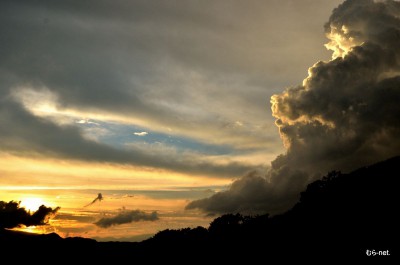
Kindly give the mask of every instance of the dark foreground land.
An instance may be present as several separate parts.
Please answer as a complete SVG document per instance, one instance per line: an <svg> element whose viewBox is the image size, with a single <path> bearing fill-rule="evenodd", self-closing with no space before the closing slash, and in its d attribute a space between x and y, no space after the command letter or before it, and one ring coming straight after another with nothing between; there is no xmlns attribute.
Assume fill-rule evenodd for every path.
<svg viewBox="0 0 400 265"><path fill-rule="evenodd" d="M213 263L217 261L230 262L240 261L246 264L255 261L261 264L266 264L275 259L317 259L323 264L334 259L346 260L353 257L367 259L388 259L398 256L398 227L399 223L398 212L399 193L396 178L400 177L400 157L395 157L368 167L361 168L349 174L342 174L338 172L332 172L322 179L311 183L301 195L299 202L290 210L283 214L271 217L267 215L253 216L243 216L239 214L229 214L216 218L207 229L202 227L161 231L150 239L138 243L114 242L98 242L92 239L76 238L61 238L57 234L35 235L0 229L0 262L9 256L14 262L8 264L21 264L17 261L28 260L46 264L61 261L80 262L87 261L91 264L101 261L128 261L132 264L142 261L150 264L157 260L162 260L168 264L175 261L189 264L199 262Z"/></svg>

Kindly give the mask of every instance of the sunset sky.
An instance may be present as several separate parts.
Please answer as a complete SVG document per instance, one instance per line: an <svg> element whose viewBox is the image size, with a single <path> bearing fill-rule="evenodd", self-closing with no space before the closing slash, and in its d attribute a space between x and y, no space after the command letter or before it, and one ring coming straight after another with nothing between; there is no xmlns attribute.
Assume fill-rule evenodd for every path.
<svg viewBox="0 0 400 265"><path fill-rule="evenodd" d="M370 69L367 62L359 63L359 59L378 52L374 47L384 43L378 33L388 25L398 30L400 9L393 1L386 10L375 8L373 1L346 1L329 20L334 8L344 1L337 0L161 1L94 1L5 1L0 2L0 201L21 201L21 205L33 211L42 204L62 208L48 226L24 228L33 232L56 232L63 236L82 236L101 240L141 240L163 229L205 226L218 214L231 211L272 212L287 208L304 185L315 177L307 173L323 173L338 168L346 170L395 154L399 146L399 139L388 150L384 144L399 132L399 124L386 113L398 114L398 105L387 105L388 111L381 113L387 122L379 124L379 132L362 117L376 119L360 106L379 106L367 103L377 95L354 92L364 84L374 84L368 87L381 87L384 81L398 83L399 66L383 56L379 56L379 69ZM251 185L261 178L259 188L268 193L249 208L237 198L254 192ZM371 77L356 85L337 81L354 79L358 75ZM390 50L399 43L389 41L383 50ZM324 93L331 83L337 94ZM333 101L328 109L319 97ZM338 115L345 115L346 111L358 115L337 119ZM348 75L335 74L346 65ZM338 130L339 124L348 129L350 123L354 131ZM90 205L100 192L103 198ZM371 133L356 138L362 130ZM305 95L309 91L318 91L312 96ZM352 64L363 69L353 71ZM313 161L319 161L318 166L311 166ZM289 177L274 179L283 174ZM293 170L301 164L301 171ZM353 163L344 165L344 159ZM399 58L398 50L393 56Z"/></svg>

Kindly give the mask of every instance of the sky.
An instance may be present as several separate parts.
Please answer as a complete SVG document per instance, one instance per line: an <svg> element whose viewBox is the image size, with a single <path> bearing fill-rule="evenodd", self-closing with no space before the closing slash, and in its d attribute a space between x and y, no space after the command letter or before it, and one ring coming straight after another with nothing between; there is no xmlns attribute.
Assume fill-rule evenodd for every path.
<svg viewBox="0 0 400 265"><path fill-rule="evenodd" d="M327 1L323 0L177 1L12 1L5 0L0 3L0 201L16 200L31 210L43 204L61 209L49 225L22 228L34 232L56 232L63 236L83 236L101 240L140 240L164 229L207 226L215 215L235 211L250 213L277 213L290 207L306 184L333 169L348 170L397 154L400 146L398 136L399 62L398 41L400 9L398 2L348 1Z"/></svg>

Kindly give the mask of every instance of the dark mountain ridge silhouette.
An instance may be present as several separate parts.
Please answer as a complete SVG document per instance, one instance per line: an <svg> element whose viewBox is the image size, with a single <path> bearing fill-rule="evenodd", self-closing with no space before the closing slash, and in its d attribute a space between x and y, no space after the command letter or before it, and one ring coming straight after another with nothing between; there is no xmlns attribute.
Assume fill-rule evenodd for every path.
<svg viewBox="0 0 400 265"><path fill-rule="evenodd" d="M379 163L358 169L346 175L334 170L321 179L310 183L305 191L301 193L299 202L290 210L282 214L271 217L267 214L254 216L244 216L240 214L227 214L213 220L208 229L202 227L160 231L150 239L139 242L98 242L92 239L78 238L61 238L57 234L33 235L7 230L0 230L0 242L2 250L19 251L27 253L71 253L67 256L72 259L85 257L91 260L111 258L112 259L162 257L166 260L178 260L187 257L205 261L212 258L217 258L227 261L234 261L239 259L254 260L267 260L274 257L289 257L327 259L346 257L367 257L366 250L384 251L392 257L397 254L393 244L397 240L399 219L396 214L399 197L396 184L399 173L400 155Z"/></svg>
<svg viewBox="0 0 400 265"><path fill-rule="evenodd" d="M310 183L305 191L301 193L299 202L291 209L283 214L271 217L267 214L258 216L243 216L239 214L229 214L216 218L207 230L202 228L161 231L152 238L143 242L156 246L175 244L181 248L189 248L194 245L208 246L209 251L218 253L218 249L225 248L234 253L252 253L260 258L267 256L281 256L294 255L298 257L366 257L366 250L379 250L394 253L393 246L397 239L399 219L397 213L399 197L396 184L399 173L400 156L366 167L364 167L347 174L343 174L337 171L333 171L321 179Z"/></svg>

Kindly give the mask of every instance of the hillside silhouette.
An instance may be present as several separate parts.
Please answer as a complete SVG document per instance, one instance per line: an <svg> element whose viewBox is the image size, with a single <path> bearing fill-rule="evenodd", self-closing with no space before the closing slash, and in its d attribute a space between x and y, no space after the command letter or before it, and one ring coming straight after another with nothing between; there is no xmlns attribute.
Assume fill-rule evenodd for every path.
<svg viewBox="0 0 400 265"><path fill-rule="evenodd" d="M265 215L247 216L236 213L226 214L213 220L208 228L202 227L160 231L150 239L135 243L117 242L98 242L92 239L76 238L63 239L56 234L42 235L33 235L7 230L0 230L0 242L2 250L8 249L28 252L45 251L48 255L56 253L71 253L68 257L72 259L74 255L87 257L92 260L98 258L134 258L163 257L167 260L176 260L188 257L204 260L218 258L228 261L246 258L250 260L268 260L273 257L304 257L329 259L336 257L366 257L366 250L388 251L391 256L395 255L394 243L396 240L399 221L396 212L400 194L395 190L399 172L400 156L345 174L334 170L321 179L310 183L305 191L300 194L299 202L290 210L282 214L274 216Z"/></svg>
<svg viewBox="0 0 400 265"><path fill-rule="evenodd" d="M189 249L201 249L208 248L209 251L217 253L223 247L234 253L250 252L262 258L269 255L278 256L296 255L298 257L313 257L366 256L366 249L387 250L393 254L393 244L397 237L396 233L399 222L396 211L399 197L396 187L400 157L395 157L368 167L364 167L348 174L343 174L337 171L333 171L321 179L313 182L301 194L299 202L291 209L283 214L271 217L267 214L258 216L245 216L238 214L227 214L217 218L211 223L208 229L201 228L161 231L152 238L144 242L157 248L163 245Z"/></svg>

